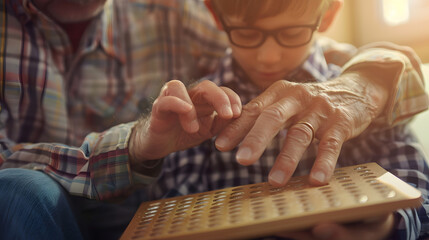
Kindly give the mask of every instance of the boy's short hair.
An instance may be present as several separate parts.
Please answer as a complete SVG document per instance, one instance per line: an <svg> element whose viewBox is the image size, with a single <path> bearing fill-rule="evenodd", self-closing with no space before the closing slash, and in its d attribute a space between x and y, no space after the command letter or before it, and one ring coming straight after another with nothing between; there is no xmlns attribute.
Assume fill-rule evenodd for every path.
<svg viewBox="0 0 429 240"><path fill-rule="evenodd" d="M318 14L325 11L333 0L212 0L213 6L216 14L222 15L242 17L243 21L249 24L253 23L258 19L277 15L285 11L296 13L296 17L302 15L309 7L314 9L315 13Z"/></svg>

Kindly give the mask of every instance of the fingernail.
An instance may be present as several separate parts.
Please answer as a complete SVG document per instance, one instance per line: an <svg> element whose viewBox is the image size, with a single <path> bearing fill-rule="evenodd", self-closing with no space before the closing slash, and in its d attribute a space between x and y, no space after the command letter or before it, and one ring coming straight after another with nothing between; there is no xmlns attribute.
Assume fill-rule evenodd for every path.
<svg viewBox="0 0 429 240"><path fill-rule="evenodd" d="M274 171L274 172L270 174L269 179L274 182L280 184L282 184L285 178L285 174L281 171L279 170L278 170Z"/></svg>
<svg viewBox="0 0 429 240"><path fill-rule="evenodd" d="M312 176L312 178L316 180L321 183L324 183L325 181L325 174L323 172L319 171L315 173Z"/></svg>
<svg viewBox="0 0 429 240"><path fill-rule="evenodd" d="M221 150L222 149L223 149L227 146L228 142L227 138L223 137L218 137L215 142L217 148Z"/></svg>
<svg viewBox="0 0 429 240"><path fill-rule="evenodd" d="M237 161L240 163L245 163L247 159L248 160L249 160L252 154L252 153L251 149L247 147L244 147L239 149L236 155Z"/></svg>
<svg viewBox="0 0 429 240"><path fill-rule="evenodd" d="M227 105L223 106L221 112L222 110L222 116L226 117L233 116L233 114L232 110L230 106L225 106Z"/></svg>
<svg viewBox="0 0 429 240"><path fill-rule="evenodd" d="M234 116L238 116L241 115L241 109L239 105L235 104L232 106Z"/></svg>

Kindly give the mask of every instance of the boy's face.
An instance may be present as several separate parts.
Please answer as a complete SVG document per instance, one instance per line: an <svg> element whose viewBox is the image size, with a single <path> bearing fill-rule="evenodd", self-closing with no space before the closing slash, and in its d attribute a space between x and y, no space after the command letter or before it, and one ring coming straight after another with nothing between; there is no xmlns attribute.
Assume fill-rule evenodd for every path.
<svg viewBox="0 0 429 240"><path fill-rule="evenodd" d="M273 83L278 80L284 79L288 74L299 66L308 56L313 40L313 38L303 45L296 47L285 47L280 45L276 40L272 34L266 38L262 45L252 48L244 48L231 44L232 52L234 58L247 74L252 82L256 84L261 90L265 89ZM301 17L286 11L282 13L271 17L258 19L252 26L247 25L240 19L236 17L230 17L224 16L223 19L228 27L255 27L264 30L270 30L301 25L317 25L319 16L312 11L306 11ZM282 35L281 33L278 35L289 37L293 41L294 35L301 32L293 30ZM242 37L250 38L253 35L245 36ZM311 34L314 32L311 29Z"/></svg>

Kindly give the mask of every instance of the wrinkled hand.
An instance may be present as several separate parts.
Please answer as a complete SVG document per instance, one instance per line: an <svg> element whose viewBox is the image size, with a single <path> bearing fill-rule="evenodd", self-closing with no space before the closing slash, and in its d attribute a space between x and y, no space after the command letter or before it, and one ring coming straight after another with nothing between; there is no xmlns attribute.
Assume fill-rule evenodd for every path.
<svg viewBox="0 0 429 240"><path fill-rule="evenodd" d="M228 88L224 87L219 87L209 81L200 82L188 91L181 81L173 80L164 85L158 97L154 102L151 115L149 119L142 119L134 128L130 141L129 151L133 160L138 161L156 159L163 157L170 153L188 148L196 145L214 136L233 119L238 117L241 112L241 101L237 94Z"/></svg>
<svg viewBox="0 0 429 240"><path fill-rule="evenodd" d="M308 231L304 231L287 233L277 234L281 237L284 237L299 240L341 240L345 239L350 240L376 240L387 239L392 232L394 224L394 218L393 214L389 214L381 217L369 219L365 221L357 223L348 224L340 225L341 224L327 223L319 224Z"/></svg>
<svg viewBox="0 0 429 240"><path fill-rule="evenodd" d="M216 140L216 147L221 151L228 151L240 144L236 157L239 164L248 165L255 163L272 140L282 129L288 128L288 132L283 146L269 174L269 182L275 186L282 186L288 181L294 172L303 154L312 141L313 130L304 124L296 124L303 121L310 123L314 129L315 138L319 139L318 154L310 174L310 182L317 185L327 183L333 173L342 145L345 141L358 135L379 115L387 101L388 87L378 85L370 81L368 76L363 73L348 72L336 79L322 83L308 83L304 84L294 83L282 80L274 83L259 96L244 106L241 116L225 128L218 136Z"/></svg>

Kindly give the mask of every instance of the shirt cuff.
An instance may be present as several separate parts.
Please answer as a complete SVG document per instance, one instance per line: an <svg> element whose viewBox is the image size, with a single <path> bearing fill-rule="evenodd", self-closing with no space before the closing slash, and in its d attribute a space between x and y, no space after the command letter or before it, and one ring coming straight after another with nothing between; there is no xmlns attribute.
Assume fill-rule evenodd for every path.
<svg viewBox="0 0 429 240"><path fill-rule="evenodd" d="M137 166L133 166L131 169L131 174L132 180L131 178L132 185L148 185L154 181L154 179L158 177L161 172L163 164L163 159L158 159L156 160L149 160L142 163Z"/></svg>
<svg viewBox="0 0 429 240"><path fill-rule="evenodd" d="M137 164L131 165L131 158L128 154L128 166L130 174L130 179L131 185L136 186L146 186L152 183L159 175L162 169L163 163L163 159L149 160L143 161ZM136 121L133 125L129 134L127 138L127 151L129 151L129 142L131 137L132 131L138 122Z"/></svg>
<svg viewBox="0 0 429 240"><path fill-rule="evenodd" d="M343 72L353 67L364 68L366 65L377 66L381 69L385 69L389 71L395 71L394 79L389 90L389 98L384 109L378 118L373 121L373 124L380 126L391 127L406 121L416 114L427 109L429 104L428 98L424 88L424 81L416 69L414 69L409 59L403 54L399 52L385 49L374 48L363 51L344 65Z"/></svg>

